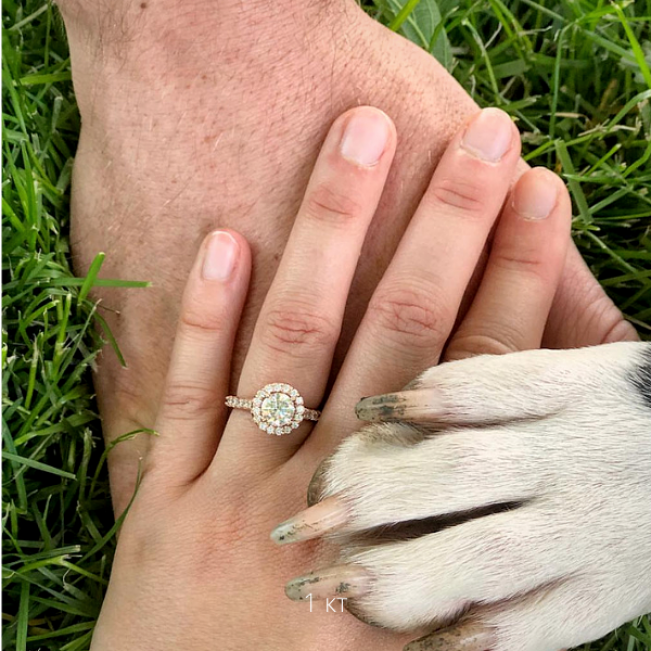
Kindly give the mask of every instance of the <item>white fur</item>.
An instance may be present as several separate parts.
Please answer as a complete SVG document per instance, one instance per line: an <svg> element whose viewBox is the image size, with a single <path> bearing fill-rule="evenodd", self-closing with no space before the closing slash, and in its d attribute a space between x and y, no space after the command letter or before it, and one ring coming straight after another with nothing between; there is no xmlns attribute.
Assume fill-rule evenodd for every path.
<svg viewBox="0 0 651 651"><path fill-rule="evenodd" d="M493 651L553 651L597 638L623 622L651 610L651 410L631 380L651 344L621 343L570 351L533 351L497 357L480 357L431 368L421 376L416 388L431 390L444 399L447 425L432 427L399 423L370 425L347 439L330 459L322 480L322 496L341 494L354 512L344 540L344 557L365 567L375 579L371 593L354 604L364 618L394 629L409 630L453 621L469 608L474 619L495 626L499 641ZM506 502L524 502L519 508L477 518L414 539L373 545L356 534L372 527L466 511ZM464 426L454 426L455 416Z"/></svg>

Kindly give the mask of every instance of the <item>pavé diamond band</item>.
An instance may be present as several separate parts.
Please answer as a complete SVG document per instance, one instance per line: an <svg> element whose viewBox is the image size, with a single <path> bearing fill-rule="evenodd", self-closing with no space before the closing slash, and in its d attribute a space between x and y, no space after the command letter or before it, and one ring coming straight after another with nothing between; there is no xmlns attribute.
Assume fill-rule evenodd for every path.
<svg viewBox="0 0 651 651"><path fill-rule="evenodd" d="M253 419L260 429L270 434L282 435L291 433L303 420L317 421L320 416L319 410L305 408L303 399L295 388L287 384L276 383L267 385L258 391L252 400L233 396L226 397L226 405L231 408L251 411Z"/></svg>

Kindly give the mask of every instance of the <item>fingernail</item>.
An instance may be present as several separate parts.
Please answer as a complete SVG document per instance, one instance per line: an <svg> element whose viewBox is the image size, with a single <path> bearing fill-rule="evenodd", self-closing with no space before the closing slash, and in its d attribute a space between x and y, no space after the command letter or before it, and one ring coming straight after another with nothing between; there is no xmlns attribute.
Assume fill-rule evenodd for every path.
<svg viewBox="0 0 651 651"><path fill-rule="evenodd" d="M461 145L466 151L482 160L493 163L498 162L510 148L513 134L512 122L509 116L501 110L492 108L482 110L468 126L462 138Z"/></svg>
<svg viewBox="0 0 651 651"><path fill-rule="evenodd" d="M356 415L359 420L373 422L381 421L412 420L418 420L424 417L429 418L441 418L444 414L444 408L442 396L434 389L428 389L393 393L364 398L358 402L355 408Z"/></svg>
<svg viewBox="0 0 651 651"><path fill-rule="evenodd" d="M535 169L526 173L516 185L513 192L512 205L514 211L523 218L529 220L540 220L548 217L556 205L558 192L557 185L549 175L553 173L545 169Z"/></svg>
<svg viewBox="0 0 651 651"><path fill-rule="evenodd" d="M234 270L239 250L239 244L230 233L223 231L215 231L210 235L206 245L202 270L202 277L207 280L227 281L231 276Z"/></svg>
<svg viewBox="0 0 651 651"><path fill-rule="evenodd" d="M338 498L334 496L328 498L309 508L277 526L271 533L271 538L278 546L312 539L339 528L348 522L350 516L347 506Z"/></svg>
<svg viewBox="0 0 651 651"><path fill-rule="evenodd" d="M493 629L479 624L466 624L468 625L453 626L423 637L408 644L404 647L403 651L488 651L493 648L496 642L496 636Z"/></svg>
<svg viewBox="0 0 651 651"><path fill-rule="evenodd" d="M301 601L309 599L317 600L333 598L357 598L367 593L370 589L372 582L371 576L363 568L349 565L342 565L314 572L293 579L285 585L285 593L292 601Z"/></svg>
<svg viewBox="0 0 651 651"><path fill-rule="evenodd" d="M359 166L372 167L379 162L386 147L389 137L389 118L380 111L363 110L353 115L348 122L341 141L340 150L343 157Z"/></svg>

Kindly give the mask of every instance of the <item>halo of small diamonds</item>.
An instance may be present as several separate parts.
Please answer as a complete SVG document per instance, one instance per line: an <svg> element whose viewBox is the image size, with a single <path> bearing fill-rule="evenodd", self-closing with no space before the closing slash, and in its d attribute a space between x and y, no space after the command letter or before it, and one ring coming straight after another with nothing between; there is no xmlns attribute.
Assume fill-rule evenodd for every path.
<svg viewBox="0 0 651 651"><path fill-rule="evenodd" d="M288 434L299 426L305 415L305 409L302 398L296 389L287 384L275 383L267 385L258 391L253 399L251 408L253 419L260 429L270 434L281 435Z"/></svg>
<svg viewBox="0 0 651 651"><path fill-rule="evenodd" d="M257 392L253 399L242 398L237 396L226 396L225 405L234 409L241 409L250 411L254 421L261 430L270 434L281 435L288 434L298 427L303 420L317 421L321 413L317 410L306 408L303 399L295 388L290 385L281 383L268 384Z"/></svg>

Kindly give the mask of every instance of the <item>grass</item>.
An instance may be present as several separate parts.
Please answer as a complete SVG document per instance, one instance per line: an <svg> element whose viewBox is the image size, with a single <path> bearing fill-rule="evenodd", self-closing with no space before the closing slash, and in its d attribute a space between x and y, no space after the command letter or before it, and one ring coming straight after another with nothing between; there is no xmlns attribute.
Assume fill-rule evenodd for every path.
<svg viewBox="0 0 651 651"><path fill-rule="evenodd" d="M45 0L5 0L3 10L4 181L3 186L4 299L3 304L3 528L3 649L81 651L87 649L108 579L115 540L103 449L89 373L102 339L111 339L87 294L103 261L99 256L88 279L75 279L70 269L68 237L70 175L79 127L63 26L55 9ZM486 1L378 0L364 6L375 17L433 53L482 105L498 105L513 114L524 134L524 152L528 162L553 168L567 179L575 205L574 237L596 276L644 337L651 338L651 37L651 0L611 3L600 0L490 0ZM583 649L606 651L651 650L651 619L643 617Z"/></svg>

